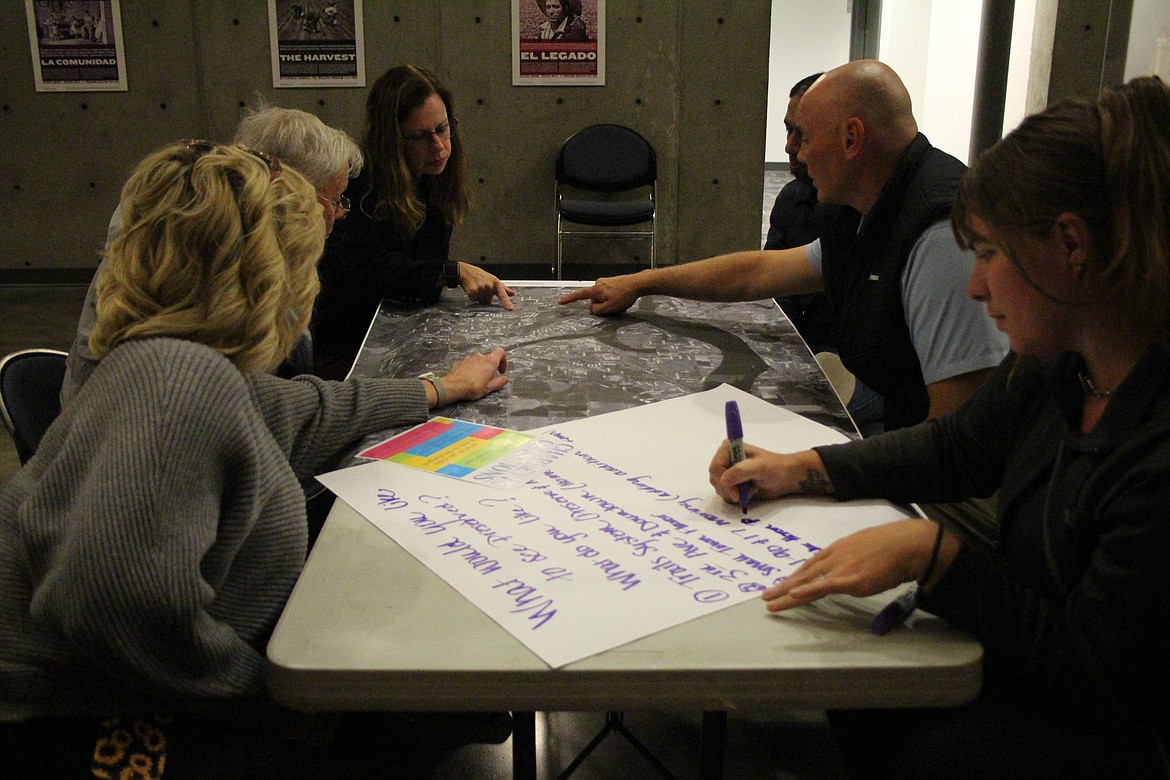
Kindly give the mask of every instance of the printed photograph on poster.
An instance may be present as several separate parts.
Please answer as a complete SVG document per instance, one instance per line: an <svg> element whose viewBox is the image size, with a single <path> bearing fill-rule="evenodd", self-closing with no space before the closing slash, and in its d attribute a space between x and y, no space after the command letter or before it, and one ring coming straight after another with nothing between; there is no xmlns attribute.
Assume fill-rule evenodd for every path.
<svg viewBox="0 0 1170 780"><path fill-rule="evenodd" d="M605 85L605 0L512 0L512 69L514 85Z"/></svg>
<svg viewBox="0 0 1170 780"><path fill-rule="evenodd" d="M26 0L26 12L36 92L65 91L127 91L127 83L119 4L119 0Z"/></svg>
<svg viewBox="0 0 1170 780"><path fill-rule="evenodd" d="M362 15L362 0L268 0L273 87L365 87L364 47Z"/></svg>

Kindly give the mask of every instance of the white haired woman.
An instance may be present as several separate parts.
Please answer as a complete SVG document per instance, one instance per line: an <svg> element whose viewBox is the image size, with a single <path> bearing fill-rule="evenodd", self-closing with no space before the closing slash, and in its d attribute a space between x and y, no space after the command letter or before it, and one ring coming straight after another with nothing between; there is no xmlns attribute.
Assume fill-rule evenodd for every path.
<svg viewBox="0 0 1170 780"><path fill-rule="evenodd" d="M328 126L317 117L304 111L263 104L247 114L237 128L234 143L274 156L286 166L294 168L314 186L328 235L337 220L344 218L350 207L344 193L350 179L361 172L363 158L357 145L344 131ZM74 340L67 359L67 369L61 393L62 403L67 402L88 377L97 362L88 342L96 320L95 308L97 285L106 265L104 259L99 265L86 296ZM291 353L275 370L278 375L287 377L315 372L311 339L307 330ZM107 246L121 232L122 213L118 208L112 216L107 232Z"/></svg>

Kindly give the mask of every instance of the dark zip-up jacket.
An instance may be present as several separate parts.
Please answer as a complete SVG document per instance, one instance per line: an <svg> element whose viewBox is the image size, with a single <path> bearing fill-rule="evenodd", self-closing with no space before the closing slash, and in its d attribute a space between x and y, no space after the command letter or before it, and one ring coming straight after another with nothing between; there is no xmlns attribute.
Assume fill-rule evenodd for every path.
<svg viewBox="0 0 1170 780"><path fill-rule="evenodd" d="M1139 362L1111 398L1105 412L1089 433L1079 432L1084 397L1076 374L1083 361L1073 352L1046 361L1010 355L981 389L953 415L853 444L818 449L840 499L877 495L894 501L954 501L971 496L987 497L998 488L999 546L991 551L965 546L923 604L928 610L974 631L985 647L985 685L1002 683L1060 717L1073 719L1093 733L1114 729L1169 744L1170 702L1164 694L1170 679L1166 658L1170 657L1170 352L1155 346Z"/></svg>
<svg viewBox="0 0 1170 780"><path fill-rule="evenodd" d="M391 221L371 217L374 199L369 190L368 171L351 181L347 190L354 209L342 220L336 221L319 265L321 286L312 324L314 344L320 360L343 359L351 364L359 351L372 319L384 298L428 306L439 298L442 288L440 281L443 264L448 260L452 229L436 208L429 207L424 223L413 236L408 236L396 228Z"/></svg>

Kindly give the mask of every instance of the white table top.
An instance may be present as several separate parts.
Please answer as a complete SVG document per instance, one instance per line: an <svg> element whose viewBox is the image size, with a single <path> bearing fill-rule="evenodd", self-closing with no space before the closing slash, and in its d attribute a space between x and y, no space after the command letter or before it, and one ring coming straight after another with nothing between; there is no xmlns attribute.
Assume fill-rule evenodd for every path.
<svg viewBox="0 0 1170 780"><path fill-rule="evenodd" d="M837 597L779 615L768 614L761 600L747 601L554 670L366 519L338 499L268 645L270 693L280 702L302 710L594 710L657 708L725 710L748 707L823 708L938 706L961 704L974 698L980 688L982 649L974 638L920 612L905 625L880 638L867 630L873 615L890 600L889 594L864 599ZM413 341L387 357L381 344L366 345L356 367L411 376L420 365L445 365L445 350L468 351L458 340L497 326L491 308L467 309L465 302L446 302L417 314L418 318L451 317L457 323L431 337L424 347ZM727 310L728 323L755 318L780 336L743 337L772 356L752 387L770 402L786 404L784 381L794 386L823 376L782 315L755 312L750 304ZM708 318L727 304L684 304L665 301L642 306L660 321L689 317L692 310ZM580 360L577 345L560 357L551 341L527 372L563 370L549 362ZM506 424L512 411L481 403L459 407L468 413L496 415L491 424ZM391 345L395 327L418 333L418 321L383 328L380 312L370 330ZM530 405L519 382L509 402L524 411ZM677 355L671 368L676 385L682 375ZM823 398L835 399L830 389L809 387ZM796 341L784 346L784 330ZM538 381L531 392L548 392Z"/></svg>
<svg viewBox="0 0 1170 780"><path fill-rule="evenodd" d="M919 613L903 627L879 638L868 631L869 622L889 597L835 598L779 616L767 614L761 601L749 601L554 670L360 515L338 500L268 646L270 690L279 702L303 710L607 710L649 707L731 710L747 707L827 708L955 705L973 699L980 687L982 649L977 642L932 616Z"/></svg>

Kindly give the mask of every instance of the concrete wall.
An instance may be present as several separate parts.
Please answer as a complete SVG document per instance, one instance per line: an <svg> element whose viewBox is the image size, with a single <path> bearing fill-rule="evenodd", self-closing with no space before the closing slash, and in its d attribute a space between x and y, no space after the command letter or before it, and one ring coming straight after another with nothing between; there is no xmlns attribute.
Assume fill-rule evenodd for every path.
<svg viewBox="0 0 1170 780"><path fill-rule="evenodd" d="M1124 78L1133 0L1059 0L1057 8L1052 57L1052 69L1048 93L1049 102L1067 97L1095 98L1103 86L1121 83Z"/></svg>
<svg viewBox="0 0 1170 780"><path fill-rule="evenodd" d="M1050 99L1071 95L1095 96L1103 85L1120 82L1133 76L1150 73L1159 63L1170 74L1170 2L1163 0L1016 0L1003 130L1010 131L1026 115L1045 108ZM967 159L976 64L976 47L982 2L978 0L883 0L881 11L879 58L896 68L910 91L919 125L933 142L961 159ZM768 163L785 162L783 117L789 87L803 75L838 64L848 58L840 53L842 36L847 36L852 3L839 0L773 0L770 98L766 144Z"/></svg>
<svg viewBox="0 0 1170 780"><path fill-rule="evenodd" d="M529 270L531 278L545 278L555 257L552 187L554 157L562 141L578 128L603 120L626 124L642 132L657 149L659 162L659 262L667 263L758 245L767 92L770 3L765 0L703 0L611 2L607 7L607 85L603 87L512 87L510 59L511 9L507 0L366 0L364 7L367 84L390 66L409 61L434 70L452 86L470 159L476 206L467 222L456 231L452 254L458 259ZM0 282L88 279L121 185L136 159L162 144L185 136L228 140L243 111L259 95L277 104L308 110L356 135L361 131L365 88L272 89L266 4L252 0L123 0L121 9L129 83L128 92L38 93L34 90L23 2L0 3L0 178Z"/></svg>
<svg viewBox="0 0 1170 780"><path fill-rule="evenodd" d="M1016 127L1025 116L1043 109L1047 105L1048 87L1050 82L1058 0L1018 0L1016 3L1003 129L1005 134Z"/></svg>

